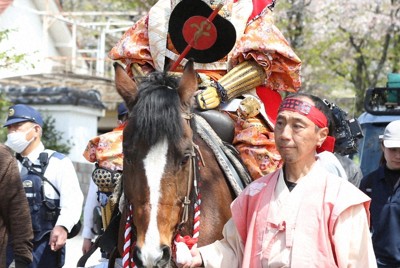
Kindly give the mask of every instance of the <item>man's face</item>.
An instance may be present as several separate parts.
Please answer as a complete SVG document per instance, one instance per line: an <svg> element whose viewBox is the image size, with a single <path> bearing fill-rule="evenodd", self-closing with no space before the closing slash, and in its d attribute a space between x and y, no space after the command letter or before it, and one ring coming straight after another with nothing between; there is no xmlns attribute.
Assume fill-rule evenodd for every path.
<svg viewBox="0 0 400 268"><path fill-rule="evenodd" d="M38 125L28 121L24 121L26 122L21 122L17 123L7 126L8 135L9 134L15 132L25 132L29 131L26 135L26 140L28 140L28 141L37 136L38 130L39 132L39 127Z"/></svg>
<svg viewBox="0 0 400 268"><path fill-rule="evenodd" d="M382 145L382 147L385 159L386 159L386 166L391 170L400 170L400 148L387 148Z"/></svg>
<svg viewBox="0 0 400 268"><path fill-rule="evenodd" d="M322 144L328 133L328 128L317 128L315 124L305 116L302 115L296 112L284 110L280 112L278 115L275 127L275 140L277 148L281 155L285 163L305 163L308 161L314 161L315 157L315 149Z"/></svg>

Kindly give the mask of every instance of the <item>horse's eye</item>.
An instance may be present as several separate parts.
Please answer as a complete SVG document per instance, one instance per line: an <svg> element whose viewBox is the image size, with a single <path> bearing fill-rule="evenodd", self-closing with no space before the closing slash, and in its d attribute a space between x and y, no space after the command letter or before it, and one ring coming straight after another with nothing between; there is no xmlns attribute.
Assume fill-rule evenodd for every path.
<svg viewBox="0 0 400 268"><path fill-rule="evenodd" d="M190 158L190 154L186 154L182 160L181 163L182 166L186 164L188 163L186 162L188 162Z"/></svg>

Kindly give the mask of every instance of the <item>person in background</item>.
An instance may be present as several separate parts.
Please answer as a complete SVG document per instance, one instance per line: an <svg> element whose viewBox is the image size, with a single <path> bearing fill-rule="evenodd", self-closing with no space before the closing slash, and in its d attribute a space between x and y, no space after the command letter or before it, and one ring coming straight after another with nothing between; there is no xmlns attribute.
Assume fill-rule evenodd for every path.
<svg viewBox="0 0 400 268"><path fill-rule="evenodd" d="M0 229L0 267L4 268L6 264L6 250L8 237L11 236L13 241L13 250L15 254L15 264L16 268L26 268L32 261L32 244L33 234L30 215L29 207L21 181L17 164L14 157L8 148L1 144L0 147Z"/></svg>
<svg viewBox="0 0 400 268"><path fill-rule="evenodd" d="M370 198L346 180L341 179L325 170L316 156L316 149L324 147L329 132L328 127L327 107L318 97L304 94L293 94L284 99L279 109L275 130L276 145L284 161L283 167L251 183L231 205L232 217L224 227L224 239L200 248L192 248L191 253L193 257L191 262L179 263L181 267L270 267L377 267L369 231L368 214Z"/></svg>
<svg viewBox="0 0 400 268"><path fill-rule="evenodd" d="M332 173L337 175L342 178L346 179L358 188L362 177L362 172L360 167L351 159L344 154L357 153L357 140L351 135L354 133L342 133L342 131L350 131L349 120L342 120L346 119L347 113L345 112L335 104L331 103L325 99L322 101L330 108L330 115L329 136L334 137L334 144L327 150L323 151L317 155L326 169ZM334 114L331 109L336 109ZM349 148L349 144L354 145ZM337 131L340 130L340 133Z"/></svg>
<svg viewBox="0 0 400 268"><path fill-rule="evenodd" d="M335 151L333 153L328 151L324 151L320 153L319 152L318 156L322 163L325 169L341 178L345 179L352 183L352 184L358 188L360 184L362 177L362 172L360 166L356 164L353 160L346 156L340 154Z"/></svg>
<svg viewBox="0 0 400 268"><path fill-rule="evenodd" d="M385 129L384 134L380 136L381 146L383 153L383 160L379 168L367 175L361 180L360 189L365 193L371 197L371 205L370 209L371 217L371 229L373 246L377 260L378 267L400 267L400 238L399 234L400 230L400 159L400 120L396 120L388 124Z"/></svg>
<svg viewBox="0 0 400 268"><path fill-rule="evenodd" d="M33 262L28 266L34 268L63 267L65 260L65 247L68 234L79 221L81 216L83 201L83 197L78 178L71 160L63 154L45 148L41 140L42 134L43 120L39 112L30 106L22 104L17 104L8 108L8 116L4 125L8 132L6 144L11 149L16 152L21 178L24 182L25 191L33 186L32 181L24 180L33 167L38 172L41 166L40 156L45 152L48 163L44 173L45 180L40 180L44 187L36 187L32 193L27 197L31 207L31 213L32 225L34 233L33 246ZM11 248L7 253L7 267L12 261L16 253ZM41 203L37 203L35 198L41 196Z"/></svg>
<svg viewBox="0 0 400 268"><path fill-rule="evenodd" d="M97 198L98 186L90 179L89 187L85 202L83 213L83 227L81 236L83 237L82 252L84 255L89 251L92 245L92 241L97 235L101 234L102 230L97 227L97 222L96 216L100 216L101 218L101 212L97 215L96 212L96 208L100 206L100 204ZM101 226L102 228L102 223Z"/></svg>
<svg viewBox="0 0 400 268"><path fill-rule="evenodd" d="M92 241L96 235L93 231L94 224L93 212L97 205L102 207L102 224L104 229L108 226L111 215L115 205L115 188L118 184L122 174L123 160L122 146L123 130L126 124L128 117L128 111L124 103L120 103L117 108L118 114L118 126L111 131L98 136L90 140L83 154L88 161L96 164L96 168L93 172L89 190L84 209L84 227L82 233L84 239L82 247L83 254L87 253L91 247ZM109 184L105 183L100 174L104 177L106 173L113 177Z"/></svg>
<svg viewBox="0 0 400 268"><path fill-rule="evenodd" d="M274 23L273 10L276 0L230 0L226 1L218 0L184 0L180 1L160 0L150 10L148 14L137 21L121 38L108 54L111 59L120 61L125 64L127 73L134 79L138 79L142 76L154 71L170 71L178 61L178 66L171 71L181 72L186 60L179 62L179 53L173 37L183 32L177 21L183 18L200 16L196 11L203 12L201 16L205 17L205 10L221 8L218 13L229 22L224 29L217 28L217 37L227 35L222 44L224 48L230 46L228 41L233 36L232 49L211 63L208 59L220 53L221 45L211 46L204 55L197 60L195 66L199 79L199 92L195 98L200 110L219 109L227 112L235 123L235 138L233 142L253 179L258 178L273 171L281 165L281 159L276 150L273 134L274 124L281 97L280 92L297 92L301 85L300 70L302 63ZM240 106L249 106L253 112L236 113ZM252 101L244 101L249 97ZM199 49L199 55L204 50ZM207 31L204 35L211 35Z"/></svg>
<svg viewBox="0 0 400 268"><path fill-rule="evenodd" d="M359 187L362 179L363 178L363 174L361 169L359 165L355 163L352 159L345 155L341 155L341 154L335 152L334 154L339 161L345 172L348 180L350 182L357 187Z"/></svg>

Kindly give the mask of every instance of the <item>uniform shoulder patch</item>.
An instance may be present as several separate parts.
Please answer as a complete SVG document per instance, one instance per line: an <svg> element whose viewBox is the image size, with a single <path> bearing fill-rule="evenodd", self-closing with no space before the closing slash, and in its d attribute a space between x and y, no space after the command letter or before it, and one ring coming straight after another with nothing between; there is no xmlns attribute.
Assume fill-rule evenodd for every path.
<svg viewBox="0 0 400 268"><path fill-rule="evenodd" d="M55 151L52 155L52 157L54 157L61 160L65 158L66 156L63 154L59 152L57 152Z"/></svg>
<svg viewBox="0 0 400 268"><path fill-rule="evenodd" d="M48 154L49 158L52 157L54 157L60 160L64 159L66 156L62 153L52 150L48 149L47 149L43 152L46 152Z"/></svg>

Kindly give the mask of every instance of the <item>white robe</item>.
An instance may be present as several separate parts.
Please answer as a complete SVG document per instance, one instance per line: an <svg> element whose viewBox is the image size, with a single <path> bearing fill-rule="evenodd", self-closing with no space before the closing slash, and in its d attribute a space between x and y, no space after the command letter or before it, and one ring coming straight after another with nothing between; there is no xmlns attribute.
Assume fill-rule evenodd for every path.
<svg viewBox="0 0 400 268"><path fill-rule="evenodd" d="M336 258L337 267L376 267L376 262L369 231L367 215L363 204L358 204L350 207L338 216L333 232L332 243ZM297 185L290 193L285 183L281 172L274 191L274 198L270 205L268 215L268 221L277 222L283 219L287 222L286 229L290 228L290 224L295 223L296 219L302 199L305 187L321 172L322 168L318 162L309 174L299 180ZM241 267L245 245L241 239L233 220L231 219L225 226L223 233L225 238L207 246L199 248L204 261L205 267ZM260 254L265 255L268 245L270 245L268 259L262 257L260 267L292 267L291 262L293 248L287 245L297 239L307 239L306 235L293 233L292 241L286 239L287 232L278 232L276 236L270 236L267 231L262 238L262 251ZM322 174L326 171L322 169ZM314 263L314 268L318 265Z"/></svg>

